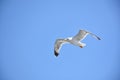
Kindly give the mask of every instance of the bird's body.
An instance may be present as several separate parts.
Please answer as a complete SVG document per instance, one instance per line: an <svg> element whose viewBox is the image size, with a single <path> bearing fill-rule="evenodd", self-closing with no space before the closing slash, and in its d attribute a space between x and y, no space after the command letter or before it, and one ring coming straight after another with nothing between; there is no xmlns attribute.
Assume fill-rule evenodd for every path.
<svg viewBox="0 0 120 80"><path fill-rule="evenodd" d="M97 36L85 30L80 30L78 34L73 37L69 37L64 39L57 39L54 46L54 52L55 56L58 56L59 55L59 51L62 45L63 44L68 43L72 44L76 46L78 46L82 48L85 46L86 46L86 44L81 42L88 34L90 34L95 38L99 40L101 39Z"/></svg>

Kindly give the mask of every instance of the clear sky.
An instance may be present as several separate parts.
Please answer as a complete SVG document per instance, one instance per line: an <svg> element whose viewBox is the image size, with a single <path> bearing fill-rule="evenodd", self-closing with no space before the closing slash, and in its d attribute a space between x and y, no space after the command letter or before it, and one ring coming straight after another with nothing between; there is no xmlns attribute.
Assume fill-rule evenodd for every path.
<svg viewBox="0 0 120 80"><path fill-rule="evenodd" d="M1 0L0 3L0 80L120 80L120 61L119 56L120 58L119 51L119 34L120 34L119 30L120 22L119 24L120 18L120 8L118 0ZM100 37L101 41L96 40L89 35L83 42L88 45L82 49L76 46L69 44L63 45L60 52L60 55L57 57L54 56L54 43L57 38L64 38L76 35L80 29L84 29L92 32Z"/></svg>

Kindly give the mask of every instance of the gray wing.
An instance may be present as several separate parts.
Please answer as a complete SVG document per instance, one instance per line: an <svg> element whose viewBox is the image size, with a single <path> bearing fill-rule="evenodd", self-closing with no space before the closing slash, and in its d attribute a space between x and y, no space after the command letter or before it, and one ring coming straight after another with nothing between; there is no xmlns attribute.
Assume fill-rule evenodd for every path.
<svg viewBox="0 0 120 80"><path fill-rule="evenodd" d="M99 37L94 34L89 32L90 35L95 38L99 40L101 40Z"/></svg>
<svg viewBox="0 0 120 80"><path fill-rule="evenodd" d="M92 35L93 37L99 40L100 40L100 38L94 34L92 34L92 33L85 30L80 30L78 34L73 37L73 40L80 41L84 39L88 34Z"/></svg>
<svg viewBox="0 0 120 80"><path fill-rule="evenodd" d="M62 44L68 42L64 39L57 39L54 46L54 55L57 57L59 55L59 51L62 46Z"/></svg>
<svg viewBox="0 0 120 80"><path fill-rule="evenodd" d="M80 41L84 39L89 33L84 30L80 30L77 35L76 35L71 39L78 41Z"/></svg>

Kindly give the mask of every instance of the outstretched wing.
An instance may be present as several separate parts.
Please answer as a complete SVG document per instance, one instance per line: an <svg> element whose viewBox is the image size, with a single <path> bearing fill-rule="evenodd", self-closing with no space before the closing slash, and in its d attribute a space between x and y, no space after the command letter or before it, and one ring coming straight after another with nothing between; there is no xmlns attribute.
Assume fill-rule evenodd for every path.
<svg viewBox="0 0 120 80"><path fill-rule="evenodd" d="M99 40L101 40L99 37L92 33L88 32L91 36Z"/></svg>
<svg viewBox="0 0 120 80"><path fill-rule="evenodd" d="M89 33L84 30L80 30L77 34L78 35L75 35L72 39L72 40L79 41L83 40Z"/></svg>
<svg viewBox="0 0 120 80"><path fill-rule="evenodd" d="M93 37L99 40L101 40L99 37L92 33L85 30L80 30L78 34L73 37L73 40L80 41L84 39L88 34L92 35Z"/></svg>
<svg viewBox="0 0 120 80"><path fill-rule="evenodd" d="M62 44L68 42L64 39L57 39L54 46L54 55L57 57L59 55L59 51L62 46Z"/></svg>

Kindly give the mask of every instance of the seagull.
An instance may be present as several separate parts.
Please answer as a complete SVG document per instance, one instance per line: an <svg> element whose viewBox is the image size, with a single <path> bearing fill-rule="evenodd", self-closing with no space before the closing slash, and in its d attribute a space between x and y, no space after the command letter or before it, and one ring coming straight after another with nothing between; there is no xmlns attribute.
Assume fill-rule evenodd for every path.
<svg viewBox="0 0 120 80"><path fill-rule="evenodd" d="M85 45L86 47L86 44L82 42L81 41L89 34L93 37L99 40L101 40L99 37L92 33L85 30L79 30L79 31L74 37L70 37L63 39L58 39L55 41L54 50L54 55L57 57L59 55L59 51L63 44L68 43L72 44L76 46L80 46L78 47L83 48Z"/></svg>

